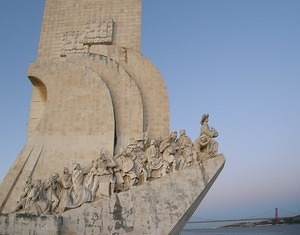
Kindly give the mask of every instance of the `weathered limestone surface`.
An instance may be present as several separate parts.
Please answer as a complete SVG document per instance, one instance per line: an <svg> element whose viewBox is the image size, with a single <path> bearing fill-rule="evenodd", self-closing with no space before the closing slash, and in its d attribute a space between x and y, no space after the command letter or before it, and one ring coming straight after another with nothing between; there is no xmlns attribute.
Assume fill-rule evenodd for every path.
<svg viewBox="0 0 300 235"><path fill-rule="evenodd" d="M114 24L113 29L113 36L110 42L107 40L102 43L91 43L91 47L100 47L103 51L99 54L105 54L108 45L116 45L119 47L130 48L139 52L140 48L141 26L141 11L142 7L141 0L88 0L84 1L80 0L68 0L64 1L58 0L48 0L45 7L42 27L38 53L38 60L46 60L46 61L59 58L62 52L64 45L63 37L65 33L73 33L79 35L85 28L89 26L89 22L95 22L107 19L113 19ZM108 32L105 35L101 34L102 38L107 38Z"/></svg>
<svg viewBox="0 0 300 235"><path fill-rule="evenodd" d="M95 202L84 204L79 208L65 212L57 216L49 216L37 217L24 214L4 215L0 215L0 233L7 234L19 234L18 232L23 230L23 234L31 234L28 232L34 230L37 234L142 234L156 235L157 234L179 234L183 227L200 203L214 182L224 166L225 160L224 155L219 156L194 165L190 167L134 188L128 191L112 195L111 197L104 197ZM14 224L14 228L9 227L9 223ZM11 231L17 231L17 233L11 233Z"/></svg>
<svg viewBox="0 0 300 235"><path fill-rule="evenodd" d="M214 139L219 133L208 125L208 114L202 115L200 136L193 143L182 129L178 138L176 132L169 132L169 104L167 90L158 69L145 57L140 53L141 0L46 0L37 60L29 65L28 76L32 86L32 96L26 144L0 185L0 234L178 234L199 204L222 169L225 162L224 156L218 153L218 144Z"/></svg>
<svg viewBox="0 0 300 235"><path fill-rule="evenodd" d="M177 172L134 188L128 191L112 195L111 198L104 198L96 202L90 204L86 204L80 208L63 213L64 223L62 231L67 233L88 234L147 234L151 235L162 234L178 234L192 215L223 168L225 161L224 155L214 158Z"/></svg>
<svg viewBox="0 0 300 235"><path fill-rule="evenodd" d="M168 97L163 79L153 64L139 53L140 45L141 0L112 0L83 1L79 0L65 1L54 0L46 2L38 53L38 60L29 66L28 76L32 84L32 97L28 127L27 142L12 168L2 182L0 196L0 211L7 212L12 210L17 199L15 195L20 193L27 177L47 178L46 172L60 171L71 162L76 161L86 165L98 156L100 150L108 151L112 155L116 154L134 138L143 138L145 131L150 139L160 136L165 136L169 134L169 120Z"/></svg>
<svg viewBox="0 0 300 235"><path fill-rule="evenodd" d="M57 235L61 234L63 223L63 218L60 216L37 216L25 214L0 214L0 234L24 235L34 234L53 235Z"/></svg>

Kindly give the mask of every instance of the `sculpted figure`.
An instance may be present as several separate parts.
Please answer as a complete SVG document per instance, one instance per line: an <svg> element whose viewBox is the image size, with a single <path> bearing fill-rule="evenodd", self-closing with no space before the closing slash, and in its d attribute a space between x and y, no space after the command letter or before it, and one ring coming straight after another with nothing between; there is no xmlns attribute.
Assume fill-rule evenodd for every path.
<svg viewBox="0 0 300 235"><path fill-rule="evenodd" d="M46 198L41 180L36 180L26 199L25 209L25 213L29 213L39 215L43 215L43 214L48 212L50 208L51 204L51 202Z"/></svg>
<svg viewBox="0 0 300 235"><path fill-rule="evenodd" d="M97 160L96 158L97 170L97 176L99 179L99 184L98 195L100 195L109 196L115 192L116 176L115 178L114 172L114 168L118 166L117 165L115 161L110 157L102 152L101 151L100 156Z"/></svg>
<svg viewBox="0 0 300 235"><path fill-rule="evenodd" d="M201 124L200 135L198 139L196 140L194 145L200 159L210 158L214 157L218 155L218 143L214 140L218 135L218 134L217 130L213 128L208 125L209 118L209 114L203 114L201 120Z"/></svg>
<svg viewBox="0 0 300 235"><path fill-rule="evenodd" d="M168 169L169 164L168 162L163 160L159 150L158 146L160 143L160 141L153 139L150 142L150 146L146 149L145 154L145 155L147 158L148 166L151 178L158 178L167 174L169 167Z"/></svg>
<svg viewBox="0 0 300 235"><path fill-rule="evenodd" d="M193 144L190 138L186 135L186 131L183 129L181 130L180 131L180 136L176 141L179 147L179 149L178 151L180 156L182 156L185 160L185 164L186 166L190 166L192 163L194 150L193 152Z"/></svg>
<svg viewBox="0 0 300 235"><path fill-rule="evenodd" d="M119 178L117 175L117 182L119 179L118 185L122 184L123 185L123 189L126 190L135 185L138 181L138 177L135 171L134 170L134 163L132 159L131 160L130 152L127 150L129 149L125 149L120 154L115 157L116 162L118 166L117 168L117 172L116 172L119 176ZM123 178L121 179L120 179L120 175Z"/></svg>
<svg viewBox="0 0 300 235"><path fill-rule="evenodd" d="M180 135L177 139L177 132L173 131L164 139L160 137L150 140L146 135L146 138L135 140L124 149L122 149L118 155L111 157L108 152L104 153L101 149L100 155L97 159L93 160L90 166L82 168L79 163L73 163L72 173L65 166L61 179L59 180L59 174L55 173L42 183L40 179L32 183L31 177L28 177L22 193L13 212L23 209L26 213L30 213L40 215L50 212L63 212L67 209L76 208L87 202L95 201L103 196L110 196L115 193L130 189L133 186L142 184L147 181L162 177L169 173L183 168L192 164L194 159L201 161L218 155L218 143L213 139L218 136L218 131L208 125L209 114L203 114L201 120L201 126L200 135L193 144L191 140L186 134L184 129L180 130Z"/></svg>
<svg viewBox="0 0 300 235"><path fill-rule="evenodd" d="M172 171L174 171L183 167L185 160L185 159L178 155L179 146L178 145L176 141L177 137L177 133L178 132L174 131L170 133L170 134L166 139L162 141L159 148L162 155L163 160L167 161Z"/></svg>
<svg viewBox="0 0 300 235"><path fill-rule="evenodd" d="M33 179L29 176L26 181L24 186L23 191L18 201L17 200L17 205L15 209L12 211L14 212L18 211L22 209L25 209L26 200L29 193L33 186L32 180Z"/></svg>
<svg viewBox="0 0 300 235"><path fill-rule="evenodd" d="M70 194L70 190L73 184L72 181L72 176L70 173L69 169L65 167L63 171L63 174L61 178L61 183L62 187L60 195L60 201L58 207L58 212L64 212L67 205L69 205L73 203L72 201L72 197Z"/></svg>
<svg viewBox="0 0 300 235"><path fill-rule="evenodd" d="M130 147L130 155L132 159L134 162L134 170L136 173L139 179L140 183L141 184L148 181L150 175L147 163L147 158L145 155L144 146L144 142L140 141L135 141Z"/></svg>
<svg viewBox="0 0 300 235"><path fill-rule="evenodd" d="M79 163L73 163L72 173L65 166L61 179L59 180L59 174L55 173L42 183L40 179L32 183L31 177L28 177L22 193L13 212L23 209L26 213L30 213L40 215L50 212L63 212L67 209L75 208L87 202L95 201L103 196L110 196L115 193L130 189L130 187L164 176L173 171L181 169L192 164L194 159L202 161L207 158L217 156L218 152L218 143L213 139L219 135L216 130L208 125L208 114L204 114L201 119L201 128L199 136L193 144L191 140L186 134L184 129L180 130L180 135L177 139L177 132L173 131L164 139L160 137L151 140L147 137L142 139L135 140L124 149L121 149L120 153L112 158L108 152L104 153L101 149L100 155L97 159L93 160L90 166L82 168Z"/></svg>
<svg viewBox="0 0 300 235"><path fill-rule="evenodd" d="M84 184L84 176L88 173L90 169L88 168L81 168L80 164L78 163L73 163L72 178L72 180L73 184L71 189L74 196L74 197L73 201L71 205L67 205L67 208L75 208L81 205L86 202L90 202L91 200L91 192Z"/></svg>
<svg viewBox="0 0 300 235"><path fill-rule="evenodd" d="M59 197L61 189L61 187L58 181L59 175L60 174L55 173L51 175L51 177L46 180L45 181L43 186L44 188L46 198L51 202L50 211L53 212L55 211L59 203Z"/></svg>
<svg viewBox="0 0 300 235"><path fill-rule="evenodd" d="M144 132L143 135L143 144L144 150L148 148L150 146L150 142L151 142L149 138L149 134L148 130Z"/></svg>
<svg viewBox="0 0 300 235"><path fill-rule="evenodd" d="M96 192L99 187L99 178L100 174L98 170L98 164L97 160L96 160L92 162L92 166L89 172L86 177L87 177L85 184L87 188L91 191L91 201L94 201L96 196Z"/></svg>

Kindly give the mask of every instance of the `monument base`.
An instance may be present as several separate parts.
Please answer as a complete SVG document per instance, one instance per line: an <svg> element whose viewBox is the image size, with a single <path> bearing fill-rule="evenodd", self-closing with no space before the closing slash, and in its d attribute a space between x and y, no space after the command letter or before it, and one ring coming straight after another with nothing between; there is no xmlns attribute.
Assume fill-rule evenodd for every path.
<svg viewBox="0 0 300 235"><path fill-rule="evenodd" d="M127 191L114 194L109 197L103 195L101 199L91 203L87 203L78 208L70 210L55 216L51 215L43 216L35 216L17 213L0 215L0 234L108 234L179 234L202 200L212 185L223 168L225 161L225 157L221 154L216 157L206 160L202 163L198 162L189 167L179 171L176 171L159 179L144 183L143 185L133 187Z"/></svg>
<svg viewBox="0 0 300 235"><path fill-rule="evenodd" d="M57 235L61 234L63 223L63 217L59 215L60 216L39 216L28 214L15 213L13 214L0 214L0 234L19 235L35 234L52 235Z"/></svg>

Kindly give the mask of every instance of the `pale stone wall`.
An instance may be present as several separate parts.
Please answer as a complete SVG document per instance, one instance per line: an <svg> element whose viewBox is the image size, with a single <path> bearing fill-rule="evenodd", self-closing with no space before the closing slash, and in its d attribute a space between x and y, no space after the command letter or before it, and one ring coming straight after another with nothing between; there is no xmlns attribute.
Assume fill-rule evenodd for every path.
<svg viewBox="0 0 300 235"><path fill-rule="evenodd" d="M106 56L95 54L81 56L71 55L66 58L66 60L78 65L84 65L90 68L102 77L110 92L112 99L112 103L114 112L116 129L115 134L115 149L114 153L118 152L120 148L127 146L130 140L138 137L143 138L143 106L141 94L134 79L129 72L124 69L119 63Z"/></svg>
<svg viewBox="0 0 300 235"><path fill-rule="evenodd" d="M28 124L28 136L33 133L43 115L45 109L47 98L47 89L43 83L38 79L31 77L30 79L32 83L32 94L30 108L30 116Z"/></svg>
<svg viewBox="0 0 300 235"><path fill-rule="evenodd" d="M9 177L4 179L4 182L13 182L10 189L3 192L3 198L6 198L4 212L9 212L13 210L15 206L25 181L28 176L45 180L54 172L61 174L64 166L70 167L73 162L79 162L86 166L99 156L101 149L113 154L115 137L115 124L114 113L110 91L100 76L89 68L81 65L76 65L72 63L59 61L61 62L36 63L32 65L29 70L29 74L34 74L30 78L46 87L46 102L43 113L39 118L33 132L28 136L27 145L30 149L30 153L26 153L24 165L16 163L14 171L19 172L15 176L8 174ZM20 155L19 158L24 156Z"/></svg>
<svg viewBox="0 0 300 235"><path fill-rule="evenodd" d="M18 157L11 167L9 171L2 181L0 187L1 188L0 193L0 213L5 211L5 206L7 206L7 202L10 201L10 205L9 209L6 209L6 213L10 212L16 205L16 200L18 200L18 195L16 194L21 192L26 180L24 176L22 178L21 176L23 172L29 156L33 150L33 145L32 145L27 142L27 143L23 149L18 156ZM15 193L13 193L13 190L15 190Z"/></svg>
<svg viewBox="0 0 300 235"><path fill-rule="evenodd" d="M178 234L197 207L224 166L225 160L224 155L210 155L207 146L194 148L192 141L181 130L179 139L176 133L169 134L169 104L167 90L158 69L145 57L140 52L141 0L47 0L44 15L38 52L38 60L29 66L28 75L33 87L27 138L26 144L0 186L0 234L173 234ZM37 217L26 214L35 213L43 216ZM67 175L69 179L68 186L64 183ZM68 167L70 171L63 172L64 167ZM62 192L55 191L62 186Z"/></svg>
<svg viewBox="0 0 300 235"><path fill-rule="evenodd" d="M166 136L170 133L169 125L170 119L169 106L169 102L167 90L163 79L159 71L156 67L152 62L142 55L130 49L120 48L115 48L109 47L107 51L108 55L114 59L120 62L120 64L130 72L132 76L135 80L140 91L142 96L144 111L144 131L148 130L149 138L156 138L160 136Z"/></svg>
<svg viewBox="0 0 300 235"><path fill-rule="evenodd" d="M98 21L102 19L113 19L113 25L112 41L107 43L93 43L89 45L88 53L95 53L109 57L119 63L126 69L137 85L142 97L143 113L142 119L133 118L131 122L143 121L143 132L148 131L149 137L165 136L169 134L169 110L168 97L164 82L160 74L153 64L139 53L140 47L141 7L141 0L96 0L82 1L78 0L66 1L53 0L46 2L38 53L38 61L63 60L62 53L64 46L63 35L67 32L77 32L81 33L87 28L87 22L94 21ZM45 105L43 87L37 82L31 79L33 83L33 88L30 115L28 123L28 136L34 131L40 118L43 114ZM123 138L118 140L117 147L122 146L130 138L126 133ZM122 121L125 116L115 111L116 119ZM138 124L135 132L141 132ZM136 109L134 113L140 112ZM73 53L78 52L74 49ZM129 99L133 100L133 96Z"/></svg>
<svg viewBox="0 0 300 235"><path fill-rule="evenodd" d="M42 216L42 217L25 214L8 214L4 215L0 215L0 234L23 235L39 234L48 235L59 235L63 225L63 218L59 216L50 217Z"/></svg>
<svg viewBox="0 0 300 235"><path fill-rule="evenodd" d="M150 139L169 135L169 112L167 91L163 79L154 65L139 53L140 47L141 0L50 0L46 1L37 61L29 65L28 76L33 86L28 125L28 132L26 145L14 164L12 169L7 175L1 184L0 201L1 205L0 212L9 212L13 210L26 179L30 176L44 180L53 172L61 173L64 166L69 167L72 162L79 162L85 166L98 157L101 150L105 150L111 155L116 154L133 139L143 139L147 134Z"/></svg>
<svg viewBox="0 0 300 235"><path fill-rule="evenodd" d="M79 31L83 30L87 22L93 20L98 20L108 18L112 18L114 22L113 37L113 44L122 47L131 48L137 51L140 51L141 23L141 0L63 0L48 0L46 3L42 27L38 53L38 60L49 60L60 57L62 46L63 48L63 33L71 31Z"/></svg>
<svg viewBox="0 0 300 235"><path fill-rule="evenodd" d="M33 64L30 68L29 75L39 80L45 85L47 92L47 104L42 117L34 130L42 135L77 136L107 134L113 135L114 129L114 121L111 96L108 88L100 76L88 67L61 62L40 63ZM109 139L109 135L105 137Z"/></svg>

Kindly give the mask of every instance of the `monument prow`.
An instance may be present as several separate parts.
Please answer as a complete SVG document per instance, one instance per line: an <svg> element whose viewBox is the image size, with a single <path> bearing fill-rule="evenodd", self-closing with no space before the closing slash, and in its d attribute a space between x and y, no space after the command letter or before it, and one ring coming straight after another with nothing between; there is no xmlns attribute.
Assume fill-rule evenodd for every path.
<svg viewBox="0 0 300 235"><path fill-rule="evenodd" d="M105 190L105 182L101 182L95 202L86 202L73 208L70 207L63 212L48 211L39 211L35 207L22 210L16 213L10 213L1 215L0 220L1 228L0 232L11 234L17 234L25 231L25 235L34 232L41 234L147 234L179 234L202 200L216 179L223 168L225 163L225 157L221 154L218 156L201 161L194 162L191 166L185 168L168 174L158 179L153 179L140 185L135 186L125 191L116 192L111 194ZM33 225L37 223L48 227L45 231L42 225L40 229ZM36 203L42 208L44 201L40 199ZM42 222L37 218L42 216ZM71 189L67 192L71 193Z"/></svg>
<svg viewBox="0 0 300 235"><path fill-rule="evenodd" d="M46 0L45 9L37 60L29 65L28 76L32 86L32 97L26 144L6 176L0 186L0 234L178 234L196 209L225 165L225 157L218 152L217 130L208 125L209 114L202 114L200 135L193 143L184 130L170 132L169 123L169 102L166 86L157 68L140 53L141 0L96 0L92 1L72 0Z"/></svg>

